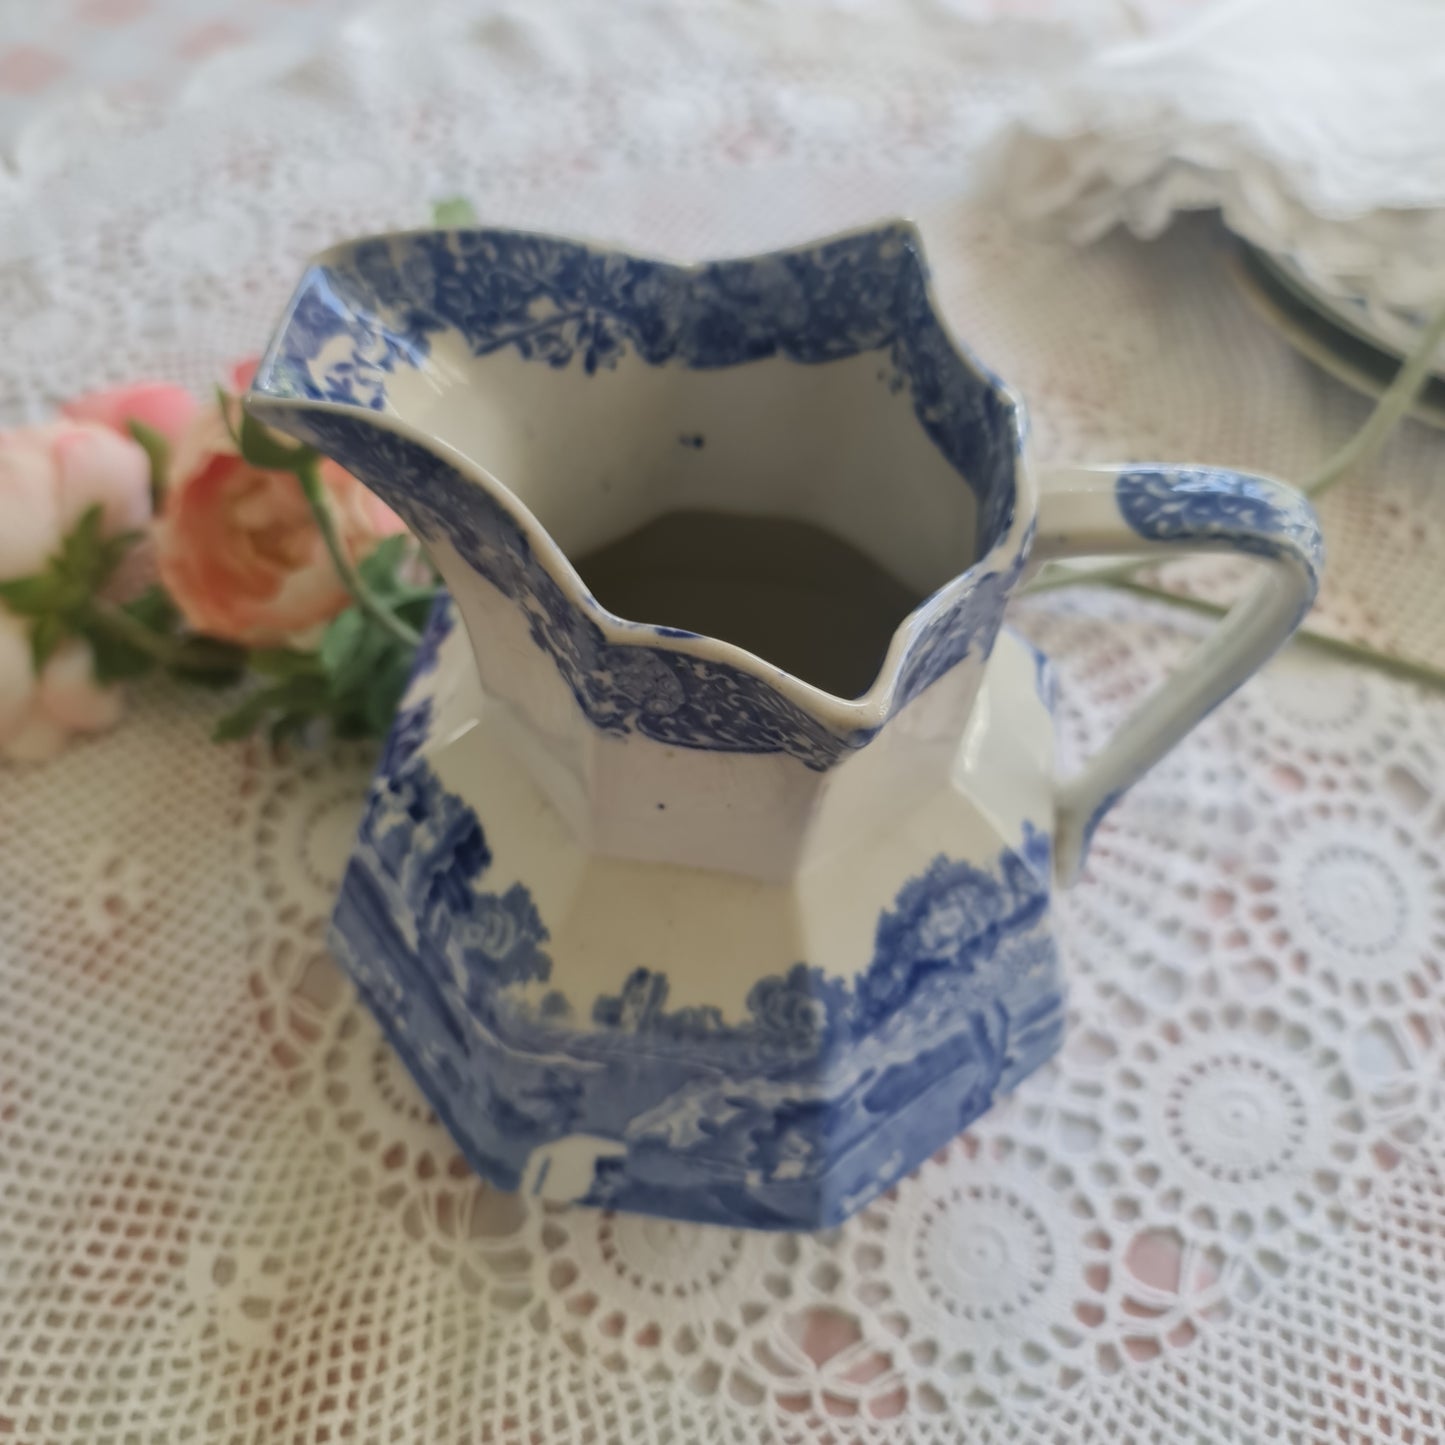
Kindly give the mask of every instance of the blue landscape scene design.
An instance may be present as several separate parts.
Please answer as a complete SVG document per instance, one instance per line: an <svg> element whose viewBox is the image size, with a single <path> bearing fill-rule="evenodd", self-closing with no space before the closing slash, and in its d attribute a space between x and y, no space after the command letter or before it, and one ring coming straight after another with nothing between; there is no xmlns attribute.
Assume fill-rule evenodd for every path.
<svg viewBox="0 0 1445 1445"><path fill-rule="evenodd" d="M592 1181L579 1202L711 1223L770 1228L813 1228L840 1221L966 1126L1056 1050L1064 1023L1058 960L1046 923L1050 851L1046 835L1027 825L1020 851L1005 850L988 868L939 856L902 886L877 921L871 962L856 978L840 978L804 961L752 985L742 1019L728 1019L714 1006L670 1008L668 971L652 964L635 968L619 990L578 1002L550 988L549 933L529 889L519 881L488 888L493 853L477 814L443 786L422 752L432 703L426 697L402 711L372 790L333 922L333 948L472 1166L496 1187L519 1189L534 1151L579 1134L599 1145ZM441 611L427 645L450 623Z"/></svg>

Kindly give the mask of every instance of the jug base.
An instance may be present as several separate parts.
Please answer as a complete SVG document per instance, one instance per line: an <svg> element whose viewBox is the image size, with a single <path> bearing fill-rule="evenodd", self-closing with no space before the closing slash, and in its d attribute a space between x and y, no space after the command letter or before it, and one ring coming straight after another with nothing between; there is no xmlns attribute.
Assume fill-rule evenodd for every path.
<svg viewBox="0 0 1445 1445"><path fill-rule="evenodd" d="M951 782L924 806L780 882L587 854L496 739L466 639L445 603L435 616L376 776L332 923L331 946L465 1158L491 1185L550 1198L733 1227L808 1229L840 1223L973 1121L1056 1051L1063 1029L1062 981L1048 918L1051 869L1041 748L1052 747L1051 690L1045 664L1016 636L1000 635Z"/></svg>

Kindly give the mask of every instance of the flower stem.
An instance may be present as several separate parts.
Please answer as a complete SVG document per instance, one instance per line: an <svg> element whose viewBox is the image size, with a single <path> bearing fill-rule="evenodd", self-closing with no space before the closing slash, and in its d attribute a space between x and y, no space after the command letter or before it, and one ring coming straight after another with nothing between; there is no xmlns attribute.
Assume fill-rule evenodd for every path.
<svg viewBox="0 0 1445 1445"><path fill-rule="evenodd" d="M1382 393L1366 421L1344 446L1337 450L1302 487L1309 496L1318 495L1346 477L1374 455L1430 382L1437 352L1445 335L1445 308L1441 308L1425 327L1415 348L1406 359L1388 388Z"/></svg>
<svg viewBox="0 0 1445 1445"><path fill-rule="evenodd" d="M123 610L111 604L93 598L85 605L85 623L115 640L128 645L166 667L189 669L224 669L238 665L244 656L244 651L232 644L209 638L172 638L154 630Z"/></svg>
<svg viewBox="0 0 1445 1445"><path fill-rule="evenodd" d="M346 554L337 534L334 521L315 460L309 458L298 466L296 473L336 572L362 612L407 646L414 648L420 643L420 636L374 596Z"/></svg>
<svg viewBox="0 0 1445 1445"><path fill-rule="evenodd" d="M1300 631L1294 640L1300 644L1373 666L1381 671L1422 683L1437 689L1445 689L1445 672L1427 663L1383 652L1365 645L1322 633ZM1137 581L1126 580L1115 584L1118 589L1204 614L1222 616L1227 609L1205 599L1168 591Z"/></svg>

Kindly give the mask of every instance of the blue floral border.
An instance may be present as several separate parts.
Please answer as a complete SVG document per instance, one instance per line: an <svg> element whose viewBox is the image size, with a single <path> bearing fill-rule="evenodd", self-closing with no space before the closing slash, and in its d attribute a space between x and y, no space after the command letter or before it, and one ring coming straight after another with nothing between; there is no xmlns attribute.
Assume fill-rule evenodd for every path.
<svg viewBox="0 0 1445 1445"><path fill-rule="evenodd" d="M614 366L629 351L650 365L679 364L695 370L731 367L778 355L811 365L877 351L890 355L897 383L909 387L920 423L980 500L980 553L1004 536L1014 511L1014 469L1024 424L1002 382L951 339L932 305L926 265L913 227L898 222L793 250L695 266L680 266L545 235L491 228L435 231L369 238L344 248L308 270L256 378L257 394L383 409L388 375L399 365L416 366L428 355L434 335L455 331L478 357L505 349L560 370L578 362L587 373ZM350 346L317 373L318 359L340 338Z"/></svg>
<svg viewBox="0 0 1445 1445"><path fill-rule="evenodd" d="M440 331L456 331L479 356L505 347L548 367L607 368L630 350L651 365L732 366L778 354L811 365L874 351L889 358L896 386L908 386L919 423L979 498L981 554L1006 535L1012 522L1022 421L998 380L957 349L933 309L922 258L912 228L895 224L794 251L696 267L679 267L525 233L490 230L435 232L360 241L309 271L260 371L254 396L336 402L375 411L384 405L387 376L399 365L418 365ZM638 641L608 641L589 597L580 603L541 563L511 512L426 448L345 413L276 410L269 419L320 447L376 488L425 540L444 535L479 573L526 611L533 640L553 659L592 724L607 732L704 750L788 754L815 770L824 770L874 735L871 729L838 734L755 673L692 655L672 629L639 629ZM1007 569L958 579L926 603L901 665L894 707L905 705L968 655L988 656L1026 547Z"/></svg>
<svg viewBox="0 0 1445 1445"><path fill-rule="evenodd" d="M690 653L680 637L669 648L651 644L657 629L641 629L638 643L612 643L587 608L578 606L540 560L518 522L488 494L421 445L340 414L315 413L304 418L304 435L345 466L366 477L423 541L445 538L473 569L525 612L532 641L553 660L591 724L616 737L636 733L663 744L715 751L788 754L819 772L870 740L876 730L860 729L840 735L755 673ZM971 640L984 627L980 621L968 635Z"/></svg>
<svg viewBox="0 0 1445 1445"><path fill-rule="evenodd" d="M1232 549L1261 557L1294 559L1303 569L1316 589L1324 558L1323 538L1315 512L1303 494L1281 484L1224 468L1156 466L1136 466L1120 473L1115 482L1115 501L1123 518L1139 536L1154 542L1226 542Z"/></svg>

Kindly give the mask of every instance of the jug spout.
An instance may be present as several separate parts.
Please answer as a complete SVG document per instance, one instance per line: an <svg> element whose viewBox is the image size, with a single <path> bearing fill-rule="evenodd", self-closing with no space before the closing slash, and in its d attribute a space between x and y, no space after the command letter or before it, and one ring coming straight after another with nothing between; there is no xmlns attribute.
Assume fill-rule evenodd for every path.
<svg viewBox="0 0 1445 1445"><path fill-rule="evenodd" d="M593 852L777 879L789 876L866 818L873 827L947 784L1008 596L1027 562L1030 481L1020 462L1021 420L1013 398L949 337L936 313L914 230L899 222L798 250L687 268L523 233L476 229L375 238L338 248L311 265L257 374L247 404L260 419L324 451L391 503L429 550L465 623L485 701L476 725L517 760L580 845ZM668 513L687 510L814 521L865 552L924 600L898 622L873 684L858 697L839 697L731 642L682 630L663 618L622 618L591 594L571 562Z"/></svg>

